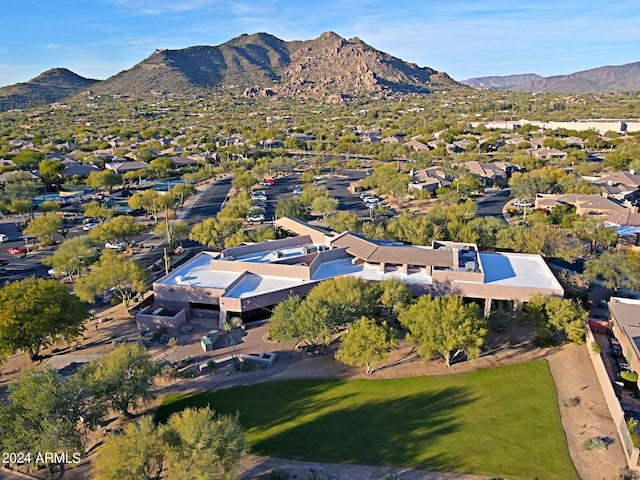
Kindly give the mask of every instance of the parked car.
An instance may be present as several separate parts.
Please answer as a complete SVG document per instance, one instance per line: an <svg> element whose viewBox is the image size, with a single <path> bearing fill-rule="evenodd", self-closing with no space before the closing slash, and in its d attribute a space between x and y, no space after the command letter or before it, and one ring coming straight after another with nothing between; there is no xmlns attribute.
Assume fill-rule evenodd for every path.
<svg viewBox="0 0 640 480"><path fill-rule="evenodd" d="M251 214L246 217L246 221L250 223L263 223L266 217L262 214Z"/></svg>
<svg viewBox="0 0 640 480"><path fill-rule="evenodd" d="M8 241L9 237L5 234L0 233L0 243Z"/></svg>
<svg viewBox="0 0 640 480"><path fill-rule="evenodd" d="M123 242L109 242L105 243L105 248L108 248L113 250L120 251L124 250L127 246L127 243Z"/></svg>
<svg viewBox="0 0 640 480"><path fill-rule="evenodd" d="M96 222L90 222L92 223L87 223L82 226L84 227L82 227L84 231L88 231L98 226L100 224Z"/></svg>
<svg viewBox="0 0 640 480"><path fill-rule="evenodd" d="M618 367L620 371L631 371L631 368L629 364L621 361L621 362L618 363Z"/></svg>
<svg viewBox="0 0 640 480"><path fill-rule="evenodd" d="M7 252L13 255L24 255L27 253L27 249L24 247L9 247L7 250Z"/></svg>
<svg viewBox="0 0 640 480"><path fill-rule="evenodd" d="M518 200L514 202L514 205L515 207L524 208L524 207L529 208L533 207L533 204L523 200Z"/></svg>

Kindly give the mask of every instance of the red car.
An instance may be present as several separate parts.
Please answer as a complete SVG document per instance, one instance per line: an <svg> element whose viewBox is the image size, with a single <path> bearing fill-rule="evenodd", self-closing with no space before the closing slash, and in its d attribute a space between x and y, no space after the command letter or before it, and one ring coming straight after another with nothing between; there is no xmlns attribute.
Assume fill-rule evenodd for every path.
<svg viewBox="0 0 640 480"><path fill-rule="evenodd" d="M11 247L7 249L7 252L14 255L24 255L27 253L27 249L24 247Z"/></svg>

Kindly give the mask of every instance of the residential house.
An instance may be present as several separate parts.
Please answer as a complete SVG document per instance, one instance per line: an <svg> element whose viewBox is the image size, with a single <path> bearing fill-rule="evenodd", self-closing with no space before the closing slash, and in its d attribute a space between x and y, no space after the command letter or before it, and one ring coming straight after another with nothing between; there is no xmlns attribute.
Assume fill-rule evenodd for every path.
<svg viewBox="0 0 640 480"><path fill-rule="evenodd" d="M640 317L640 300L615 297L611 297L608 303L608 307L610 314L610 323L613 334L620 344L622 354L629 365L632 371L640 372L640 324L638 320Z"/></svg>
<svg viewBox="0 0 640 480"><path fill-rule="evenodd" d="M417 140L413 139L409 141L404 143L404 146L415 151L420 152L428 152L430 149L430 147L423 143Z"/></svg>
<svg viewBox="0 0 640 480"><path fill-rule="evenodd" d="M447 180L445 170L440 166L435 166L427 168L420 169L413 172L413 180L408 186L409 191L427 191L432 193L441 187L449 186L451 182Z"/></svg>
<svg viewBox="0 0 640 480"><path fill-rule="evenodd" d="M496 182L506 184L509 175L517 168L507 162L503 162L487 163L475 161L469 161L467 162L456 164L458 165L466 167L471 173L479 176L482 178L484 187L492 187Z"/></svg>
<svg viewBox="0 0 640 480"><path fill-rule="evenodd" d="M595 177L590 178L591 182L601 187L607 194L607 195L620 201L625 201L634 202L640 199L640 175L635 174L635 171L624 171L620 172L604 172L599 174Z"/></svg>
<svg viewBox="0 0 640 480"><path fill-rule="evenodd" d="M60 162L65 166L65 169L61 172L61 176L65 178L70 178L75 176L84 177L88 175L93 172L99 171L98 167L91 165L87 165L80 162L74 159L70 158L66 158Z"/></svg>
<svg viewBox="0 0 640 480"><path fill-rule="evenodd" d="M386 144L396 144L400 143L404 141L405 135L399 134L391 136L385 137L381 139L381 143Z"/></svg>
<svg viewBox="0 0 640 480"><path fill-rule="evenodd" d="M526 150L532 157L540 159L565 159L569 155L565 151L553 148L545 147L539 147L535 148L530 148Z"/></svg>
<svg viewBox="0 0 640 480"><path fill-rule="evenodd" d="M115 173L122 174L132 171L136 171L145 169L149 167L149 165L147 162L139 161L128 161L124 162L115 162L105 163L105 168L114 171Z"/></svg>
<svg viewBox="0 0 640 480"><path fill-rule="evenodd" d="M570 204L576 206L576 213L581 216L600 220L614 226L640 226L640 215L637 207L627 207L609 198L596 194L563 194L559 195L545 194L537 194L535 202L535 207L549 211L556 205Z"/></svg>

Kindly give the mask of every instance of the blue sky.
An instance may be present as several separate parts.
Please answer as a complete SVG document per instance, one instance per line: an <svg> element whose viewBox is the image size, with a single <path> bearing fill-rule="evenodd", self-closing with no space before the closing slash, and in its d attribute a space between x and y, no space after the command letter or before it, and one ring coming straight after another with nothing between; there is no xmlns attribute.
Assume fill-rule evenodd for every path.
<svg viewBox="0 0 640 480"><path fill-rule="evenodd" d="M606 65L617 65L640 61L640 0L599 1L585 0L526 1L516 0L385 0L259 0L4 0L2 6L3 22L0 31L0 86L26 81L50 68L65 67L85 77L104 79L134 65L148 56L157 48L177 49L195 45L217 45L243 33L268 32L284 40L304 40L316 38L324 31L333 31L346 38L357 36L370 45L404 60L446 72L456 80L480 76L537 73L544 76L564 74Z"/></svg>

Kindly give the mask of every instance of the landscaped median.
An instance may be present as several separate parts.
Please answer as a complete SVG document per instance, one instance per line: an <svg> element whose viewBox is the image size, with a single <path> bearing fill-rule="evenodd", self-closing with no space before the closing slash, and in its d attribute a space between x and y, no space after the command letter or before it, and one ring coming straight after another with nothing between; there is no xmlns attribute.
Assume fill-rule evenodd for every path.
<svg viewBox="0 0 640 480"><path fill-rule="evenodd" d="M371 465L410 467L418 469L514 478L577 479L561 425L554 384L547 363L541 360L453 375L382 380L296 380L269 382L195 394L169 395L164 399L155 419L162 422L172 413L188 407L201 407L209 405L219 413L239 413L241 422L247 432L252 453L296 460Z"/></svg>

